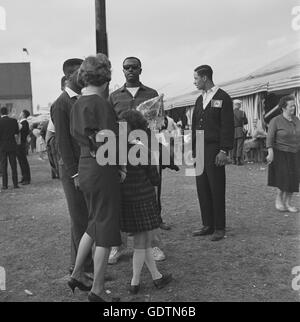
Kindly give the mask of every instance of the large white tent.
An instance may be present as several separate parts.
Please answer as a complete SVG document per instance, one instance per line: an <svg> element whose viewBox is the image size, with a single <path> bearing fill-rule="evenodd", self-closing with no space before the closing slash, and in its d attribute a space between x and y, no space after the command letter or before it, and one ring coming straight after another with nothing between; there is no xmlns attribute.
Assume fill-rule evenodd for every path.
<svg viewBox="0 0 300 322"><path fill-rule="evenodd" d="M249 121L248 131L252 134L254 120L258 120L262 121L265 113L264 107L266 95L268 93L274 93L280 96L289 94L293 94L296 98L297 110L296 112L298 116L300 112L299 104L300 94L300 50L296 50L292 52L244 77L225 83L218 85L228 92L231 97L241 99L243 103L243 110L245 111ZM187 116L189 123L191 122L191 116L195 102L200 93L199 91L193 91L193 92L172 98L171 98L165 102L165 109L168 110L185 107Z"/></svg>

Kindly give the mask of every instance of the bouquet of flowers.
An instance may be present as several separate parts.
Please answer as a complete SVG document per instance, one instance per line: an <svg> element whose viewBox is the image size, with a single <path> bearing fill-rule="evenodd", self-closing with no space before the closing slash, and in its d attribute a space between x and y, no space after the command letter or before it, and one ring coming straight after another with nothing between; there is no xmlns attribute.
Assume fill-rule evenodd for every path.
<svg viewBox="0 0 300 322"><path fill-rule="evenodd" d="M154 98L146 101L142 103L137 107L137 111L141 112L147 120L148 121L148 125L151 130L160 130L164 123L164 105L163 100L164 96L163 94L156 97Z"/></svg>

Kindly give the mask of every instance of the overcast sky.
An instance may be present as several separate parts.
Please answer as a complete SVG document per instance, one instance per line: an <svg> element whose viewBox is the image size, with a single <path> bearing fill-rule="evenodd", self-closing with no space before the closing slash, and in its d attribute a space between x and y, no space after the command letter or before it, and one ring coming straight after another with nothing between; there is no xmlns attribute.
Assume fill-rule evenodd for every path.
<svg viewBox="0 0 300 322"><path fill-rule="evenodd" d="M298 47L300 31L292 30L292 8L300 4L300 0L133 0L107 0L107 24L109 43L109 53L113 68L111 88L123 85L122 62L125 57L134 55L141 58L143 65L142 83L155 88L168 97L180 95L194 90L193 81L193 69L202 64L209 64L214 68L216 84L248 74ZM9 62L30 61L32 65L32 80L34 105L46 106L60 94L60 79L62 75L62 64L65 59L72 57L84 57L95 53L95 0L0 0L0 6L6 9L7 19L6 31L0 31L0 62ZM29 56L22 52L23 47L28 48Z"/></svg>

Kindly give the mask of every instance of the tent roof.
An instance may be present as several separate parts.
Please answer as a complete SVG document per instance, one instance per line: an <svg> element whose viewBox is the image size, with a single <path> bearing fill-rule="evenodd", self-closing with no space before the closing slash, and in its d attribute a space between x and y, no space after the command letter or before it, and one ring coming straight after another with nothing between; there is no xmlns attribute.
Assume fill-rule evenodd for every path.
<svg viewBox="0 0 300 322"><path fill-rule="evenodd" d="M0 99L25 99L32 98L31 76L30 71L30 63L0 63Z"/></svg>
<svg viewBox="0 0 300 322"><path fill-rule="evenodd" d="M225 83L219 85L233 97L233 98L251 95L260 92L268 91L269 92L298 87L300 87L300 50L296 50L284 56L244 77ZM166 110L178 107L194 105L197 98L200 94L198 90L193 92L172 98L166 101Z"/></svg>

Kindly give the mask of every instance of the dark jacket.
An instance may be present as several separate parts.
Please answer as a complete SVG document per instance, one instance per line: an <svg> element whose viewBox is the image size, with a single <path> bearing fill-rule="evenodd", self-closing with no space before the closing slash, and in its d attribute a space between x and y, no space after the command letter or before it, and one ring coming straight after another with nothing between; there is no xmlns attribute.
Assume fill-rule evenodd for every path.
<svg viewBox="0 0 300 322"><path fill-rule="evenodd" d="M157 166L151 164L151 152L148 148L148 159L149 165L142 165L132 166L128 159L127 169L127 173L126 178L122 185L122 202L126 204L126 203L130 203L135 202L137 203L145 201L152 200L156 198L156 193L154 187L160 185L160 177L158 171ZM134 144L128 144L128 153L133 146L134 148Z"/></svg>
<svg viewBox="0 0 300 322"><path fill-rule="evenodd" d="M19 128L17 120L6 116L0 118L0 151L10 152L12 151L16 151L17 145L15 137L19 132Z"/></svg>
<svg viewBox="0 0 300 322"><path fill-rule="evenodd" d="M29 126L29 124L27 120L23 120L20 124L22 125L22 127L20 131L21 141L21 145L22 145L26 146L27 142L27 136L28 136L30 131Z"/></svg>
<svg viewBox="0 0 300 322"><path fill-rule="evenodd" d="M78 100L75 98L70 98L67 92L63 92L53 104L51 107L51 118L55 127L55 132L56 142L60 156L60 164L63 164L66 171L69 176L72 177L78 173L78 167L80 155L80 148L76 140L71 136L70 129L70 114L74 104Z"/></svg>
<svg viewBox="0 0 300 322"><path fill-rule="evenodd" d="M116 113L118 118L122 112L132 109L136 109L140 104L148 100L158 96L158 95L157 91L142 84L140 84L140 88L134 98L126 88L126 85L125 85L112 93L111 94L109 98L109 100L114 109Z"/></svg>
<svg viewBox="0 0 300 322"><path fill-rule="evenodd" d="M203 99L202 95L197 99L192 119L192 127L193 147L193 151L195 148L196 130L204 130L204 139L205 143L213 143L218 145L219 149L227 151L231 150L233 148L234 138L234 124L233 105L231 97L222 89L218 89L216 93L213 98L205 109L203 109ZM214 106L213 101L221 101L221 106Z"/></svg>

